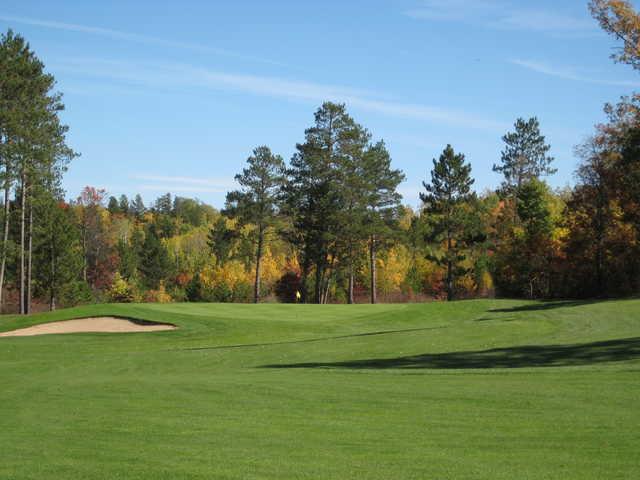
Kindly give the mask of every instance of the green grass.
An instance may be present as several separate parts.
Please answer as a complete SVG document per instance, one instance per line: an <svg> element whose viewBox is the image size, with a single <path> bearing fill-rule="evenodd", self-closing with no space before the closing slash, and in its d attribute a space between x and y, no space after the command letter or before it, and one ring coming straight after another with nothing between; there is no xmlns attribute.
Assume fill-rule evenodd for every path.
<svg viewBox="0 0 640 480"><path fill-rule="evenodd" d="M78 308L24 318L0 317L0 331L56 320L104 314L175 323L179 330L157 333L52 335L26 338L0 338L0 479L381 479L640 479L640 300L591 303L540 303L484 300L420 305L332 306L182 304L160 305L104 305Z"/></svg>

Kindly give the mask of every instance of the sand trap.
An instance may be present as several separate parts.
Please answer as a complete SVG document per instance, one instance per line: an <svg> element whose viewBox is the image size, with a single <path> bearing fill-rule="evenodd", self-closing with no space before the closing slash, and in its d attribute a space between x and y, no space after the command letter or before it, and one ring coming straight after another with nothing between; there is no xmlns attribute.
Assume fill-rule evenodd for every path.
<svg viewBox="0 0 640 480"><path fill-rule="evenodd" d="M173 330L177 328L173 325L156 323L143 321L136 322L126 319L114 317L96 317L71 320L46 323L6 332L0 333L0 337L32 336L50 334L83 333L94 332L115 333L147 332Z"/></svg>

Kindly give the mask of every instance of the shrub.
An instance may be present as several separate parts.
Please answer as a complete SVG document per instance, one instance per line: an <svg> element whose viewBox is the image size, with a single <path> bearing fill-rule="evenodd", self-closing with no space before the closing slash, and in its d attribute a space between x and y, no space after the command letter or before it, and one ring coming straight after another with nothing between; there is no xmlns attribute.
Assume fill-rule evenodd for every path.
<svg viewBox="0 0 640 480"><path fill-rule="evenodd" d="M94 301L94 295L88 283L84 281L76 281L68 284L64 285L60 292L59 299L59 303L63 306L68 307L77 305L93 303Z"/></svg>
<svg viewBox="0 0 640 480"><path fill-rule="evenodd" d="M285 303L296 303L296 292L300 291L301 287L301 279L299 274L295 272L287 272L276 282L275 289L275 293L280 302Z"/></svg>
<svg viewBox="0 0 640 480"><path fill-rule="evenodd" d="M120 273L116 272L113 282L109 290L109 297L111 302L120 303L131 303L135 301L135 295L133 287L120 275Z"/></svg>
<svg viewBox="0 0 640 480"><path fill-rule="evenodd" d="M146 292L145 297L145 302L150 303L170 303L174 300L169 293L165 290L164 282L161 281L157 290L150 290Z"/></svg>
<svg viewBox="0 0 640 480"><path fill-rule="evenodd" d="M192 278L187 284L185 288L185 292L186 300L190 302L199 302L206 301L206 295L205 288L199 273L196 273Z"/></svg>

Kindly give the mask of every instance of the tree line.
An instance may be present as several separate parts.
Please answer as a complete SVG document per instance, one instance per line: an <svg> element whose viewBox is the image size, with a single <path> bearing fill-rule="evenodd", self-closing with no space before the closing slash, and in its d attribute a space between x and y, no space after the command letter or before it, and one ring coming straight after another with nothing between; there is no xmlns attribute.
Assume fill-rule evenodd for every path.
<svg viewBox="0 0 640 480"><path fill-rule="evenodd" d="M103 191L87 186L74 201L65 201L61 177L76 153L66 144L67 127L58 118L64 107L53 78L22 37L9 31L0 39L0 162L4 192L0 270L0 303L4 311L31 312L33 303L39 308L102 301L271 301L321 303L339 302L418 301L433 298L451 299L493 295L532 298L604 297L635 295L640 289L640 98L634 94L604 108L609 121L596 127L592 136L575 149L580 159L574 187L554 191L545 180L555 173L554 160L537 118L519 118L503 137L503 148L493 168L503 179L496 191L475 192L471 162L451 145L446 145L428 169L417 211L403 205L398 189L406 176L394 166L386 145L352 117L344 104L322 103L288 163L267 146L257 146L236 178L238 189L229 193L221 211L196 200L165 194L146 207L141 196L111 198ZM624 44L614 59L640 69L639 16L627 2L598 0L589 3L594 17Z"/></svg>

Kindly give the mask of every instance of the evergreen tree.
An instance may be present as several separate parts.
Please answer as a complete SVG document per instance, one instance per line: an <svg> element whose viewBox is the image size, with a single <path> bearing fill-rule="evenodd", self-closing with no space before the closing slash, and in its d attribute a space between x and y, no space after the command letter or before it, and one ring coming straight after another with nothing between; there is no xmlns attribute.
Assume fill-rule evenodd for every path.
<svg viewBox="0 0 640 480"><path fill-rule="evenodd" d="M115 196L110 196L108 201L107 208L107 209L112 215L121 213L120 206L118 201Z"/></svg>
<svg viewBox="0 0 640 480"><path fill-rule="evenodd" d="M354 294L355 280L357 271L361 268L363 262L362 253L365 249L365 245L368 239L367 221L368 215L367 207L371 188L371 178L367 171L367 163L365 157L371 137L370 133L359 125L355 124L342 139L341 153L337 167L337 184L335 188L340 194L341 206L336 216L336 249L338 258L342 267L346 271L347 281L347 300L349 304L355 303Z"/></svg>
<svg viewBox="0 0 640 480"><path fill-rule="evenodd" d="M51 311L55 310L58 299L63 289L78 279L82 268L82 261L79 232L76 226L74 217L70 207L60 200L47 195L38 202L37 210L39 220L35 233L35 241L36 263L40 266L35 271L35 278L39 292L46 296Z"/></svg>
<svg viewBox="0 0 640 480"><path fill-rule="evenodd" d="M377 281L377 253L380 246L393 237L398 228L397 221L401 205L401 196L397 191L397 187L405 179L403 172L391 168L391 157L383 141L369 147L363 158L362 177L365 183L365 231L368 235L369 256L370 264L370 285L371 303L377 303L376 285Z"/></svg>
<svg viewBox="0 0 640 480"><path fill-rule="evenodd" d="M341 174L340 167L354 140L362 134L362 129L347 113L344 105L325 102L315 114L315 124L305 131L305 142L296 146L297 150L292 159L287 174L288 181L284 191L286 210L292 220L293 231L288 236L298 248L302 270L302 289L303 301L307 301L308 279L311 269L315 268L314 302L319 303L326 303L332 271L335 266L340 245L341 224L343 225L344 192L340 179Z"/></svg>
<svg viewBox="0 0 640 480"><path fill-rule="evenodd" d="M66 144L66 133L68 128L60 123L59 114L64 108L60 94L53 92L55 81L52 75L46 73L43 64L36 56L22 37L9 30L0 40L0 66L3 73L0 77L0 160L4 166L5 208L8 208L8 193L15 179L18 183L20 220L19 251L19 269L20 313L29 313L32 283L34 220L35 192L50 184L55 184L71 159L76 155ZM3 259L0 270L4 269L6 259L7 233L9 229L9 216L5 210L5 235L3 241ZM0 274L0 290L5 279L3 270Z"/></svg>
<svg viewBox="0 0 640 480"><path fill-rule="evenodd" d="M237 232L227 226L227 218L221 215L208 234L208 246L215 257L218 265L223 266L229 260L233 248L238 236Z"/></svg>
<svg viewBox="0 0 640 480"><path fill-rule="evenodd" d="M278 155L274 155L268 147L262 146L255 149L252 156L247 159L247 166L242 173L234 177L241 187L240 190L229 192L226 199L225 215L238 219L240 225L255 225L256 231L254 302L258 303L260 299L261 263L265 245L269 231L275 224L278 212L278 199L284 179L284 160Z"/></svg>
<svg viewBox="0 0 640 480"><path fill-rule="evenodd" d="M123 279L129 281L135 278L138 265L138 255L135 248L125 240L121 238L119 239L116 247L119 259L119 266L118 271Z"/></svg>
<svg viewBox="0 0 640 480"><path fill-rule="evenodd" d="M517 193L517 213L520 223L504 233L493 257L494 277L501 295L534 298L547 298L551 293L553 247L551 239L554 227L549 199L551 194L547 185L540 180L534 179L521 185Z"/></svg>
<svg viewBox="0 0 640 480"><path fill-rule="evenodd" d="M474 226L473 209L469 209L469 202L474 201L475 195L470 191L474 181L471 177L471 165L465 163L465 155L456 153L449 144L438 159L433 161L433 169L431 173L431 183L423 182L426 192L419 195L424 205L424 212L427 217L429 231L426 239L431 242L444 243L444 253L440 255L434 255L430 258L446 269L446 282L447 300L453 300L455 292L455 279L465 272L461 264L466 258L465 249L478 238L479 233Z"/></svg>
<svg viewBox="0 0 640 480"><path fill-rule="evenodd" d="M141 252L139 268L143 276L143 281L148 288L154 289L158 289L160 283L168 277L170 270L170 261L168 252L157 234L155 226L152 223L147 229L145 233L145 237Z"/></svg>
<svg viewBox="0 0 640 480"><path fill-rule="evenodd" d="M139 220L145 215L146 209L141 195L137 194L131 204L131 210L134 216Z"/></svg>
<svg viewBox="0 0 640 480"><path fill-rule="evenodd" d="M550 148L546 143L545 138L540 132L539 121L534 117L526 121L520 117L515 123L515 131L507 133L502 139L506 146L501 155L501 164L492 166L494 171L502 174L504 178L502 189L505 194L514 196L519 187L524 183L557 172L550 166L554 159L548 155Z"/></svg>
<svg viewBox="0 0 640 480"><path fill-rule="evenodd" d="M154 210L159 213L165 215L171 215L172 211L172 198L170 193L166 193L158 198L155 203Z"/></svg>
<svg viewBox="0 0 640 480"><path fill-rule="evenodd" d="M130 214L130 208L129 201L126 195L122 194L119 198L118 203L119 209L123 214L128 215Z"/></svg>
<svg viewBox="0 0 640 480"><path fill-rule="evenodd" d="M192 302L201 302L206 300L206 296L205 287L202 281L199 273L196 273L189 282L185 288L185 292L187 301Z"/></svg>

